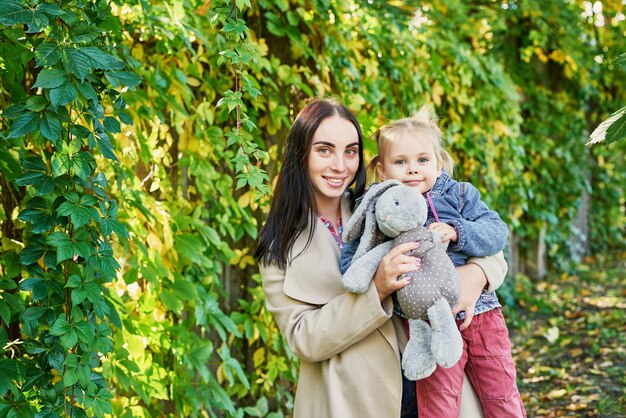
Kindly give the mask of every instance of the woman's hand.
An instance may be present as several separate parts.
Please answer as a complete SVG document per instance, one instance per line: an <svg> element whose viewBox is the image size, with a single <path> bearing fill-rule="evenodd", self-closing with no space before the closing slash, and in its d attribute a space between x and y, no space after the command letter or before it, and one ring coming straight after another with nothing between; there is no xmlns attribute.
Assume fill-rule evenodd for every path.
<svg viewBox="0 0 626 418"><path fill-rule="evenodd" d="M381 261L374 277L374 283L377 289L380 301L382 301L394 292L405 286L411 281L411 277L407 276L400 280L399 277L403 274L418 269L422 259L403 254L419 247L419 243L410 242L399 245L393 248Z"/></svg>
<svg viewBox="0 0 626 418"><path fill-rule="evenodd" d="M487 279L482 269L476 264L469 263L456 268L460 278L461 290L460 298L457 306L452 309L455 316L458 312L465 311L465 319L459 328L462 331L470 325L474 315L474 311L476 303L487 283Z"/></svg>

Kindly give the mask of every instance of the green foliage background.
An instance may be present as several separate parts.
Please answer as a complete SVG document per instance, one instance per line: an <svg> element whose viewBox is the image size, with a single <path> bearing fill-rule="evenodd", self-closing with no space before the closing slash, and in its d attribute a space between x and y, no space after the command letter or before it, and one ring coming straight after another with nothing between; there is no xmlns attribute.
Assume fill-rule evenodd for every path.
<svg viewBox="0 0 626 418"><path fill-rule="evenodd" d="M623 7L621 0L603 1L601 10L584 1L517 1L358 2L350 0L205 0L136 1L64 0L57 2L8 0L0 4L0 123L2 255L0 266L0 394L0 415L153 417L170 416L285 416L290 411L298 361L288 350L266 310L251 249L269 203L270 189L291 120L309 96L335 95L357 114L367 136L390 119L405 116L427 101L436 106L458 166L457 177L477 183L488 203L502 214L519 240L520 252L546 228L549 260L554 269L568 268L575 252L572 225L585 194L590 196L590 250L596 253L623 250L626 239L624 142L585 148L589 132L626 101L622 83L625 71L611 64L626 49Z"/></svg>

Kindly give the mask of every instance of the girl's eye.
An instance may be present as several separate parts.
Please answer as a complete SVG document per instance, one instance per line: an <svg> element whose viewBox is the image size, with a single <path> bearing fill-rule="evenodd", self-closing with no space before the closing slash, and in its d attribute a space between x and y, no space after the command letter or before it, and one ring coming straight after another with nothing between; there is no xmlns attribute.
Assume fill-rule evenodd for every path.
<svg viewBox="0 0 626 418"><path fill-rule="evenodd" d="M426 163L430 160L428 158L424 157L420 158L419 158L418 162L424 164L422 163Z"/></svg>
<svg viewBox="0 0 626 418"><path fill-rule="evenodd" d="M397 160L392 164L398 165L402 165L404 164L404 160Z"/></svg>

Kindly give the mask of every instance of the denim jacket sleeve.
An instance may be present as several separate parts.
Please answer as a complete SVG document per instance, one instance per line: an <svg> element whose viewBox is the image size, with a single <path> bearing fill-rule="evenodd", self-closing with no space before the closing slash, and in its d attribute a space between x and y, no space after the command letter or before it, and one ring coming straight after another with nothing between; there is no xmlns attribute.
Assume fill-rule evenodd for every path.
<svg viewBox="0 0 626 418"><path fill-rule="evenodd" d="M341 254L340 263L340 271L343 275L346 272L352 263L353 256L358 248L360 242L360 238L352 242L343 242L343 246Z"/></svg>
<svg viewBox="0 0 626 418"><path fill-rule="evenodd" d="M460 209L461 217L447 222L456 228L458 235L458 242L449 249L453 251L461 251L470 256L487 256L495 254L504 249L508 235L508 227L502 220L497 212L492 210L481 200L479 191L471 183L463 182L458 184L459 201L461 205Z"/></svg>

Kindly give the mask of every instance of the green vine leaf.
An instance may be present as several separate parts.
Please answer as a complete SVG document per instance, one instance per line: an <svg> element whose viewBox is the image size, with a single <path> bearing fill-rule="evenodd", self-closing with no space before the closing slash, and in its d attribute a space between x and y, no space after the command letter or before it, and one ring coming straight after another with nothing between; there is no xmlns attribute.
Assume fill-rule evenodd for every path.
<svg viewBox="0 0 626 418"><path fill-rule="evenodd" d="M56 67L54 68L44 69L39 73L36 81L33 87L36 88L44 88L53 89L65 84L69 82L67 75L63 69Z"/></svg>
<svg viewBox="0 0 626 418"><path fill-rule="evenodd" d="M15 138L24 136L33 132L38 129L39 123L39 114L35 112L27 112L27 113L15 120L11 127L11 130L6 138Z"/></svg>
<svg viewBox="0 0 626 418"><path fill-rule="evenodd" d="M54 88L50 91L50 97L52 106L56 107L66 105L76 99L77 95L77 92L73 85L69 82L63 84L58 87Z"/></svg>
<svg viewBox="0 0 626 418"><path fill-rule="evenodd" d="M123 70L125 66L124 62L120 59L104 52L100 48L93 46L86 47L81 47L79 51L88 56L91 60L91 64L94 68L98 69L107 70Z"/></svg>
<svg viewBox="0 0 626 418"><path fill-rule="evenodd" d="M34 112L39 112L46 108L49 102L46 98L40 95L36 95L28 98L26 102L25 108Z"/></svg>
<svg viewBox="0 0 626 418"><path fill-rule="evenodd" d="M32 8L26 8L14 0L5 0L0 5L0 23L9 26L19 24L26 24L28 28L27 27L26 33L34 33L39 31L48 26L49 22L48 18L45 14L38 10L39 6Z"/></svg>
<svg viewBox="0 0 626 418"><path fill-rule="evenodd" d="M607 145L615 141L620 140L626 138L626 107L621 109L613 115L619 115L611 124L606 131L606 141Z"/></svg>
<svg viewBox="0 0 626 418"><path fill-rule="evenodd" d="M114 148L109 137L106 133L102 132L97 135L97 143L103 156L111 160L115 161L119 161L117 157L115 156L114 152Z"/></svg>
<svg viewBox="0 0 626 418"><path fill-rule="evenodd" d="M46 240L46 243L56 248L57 255L56 264L57 264L65 260L73 258L77 254L85 259L89 259L90 247L86 241L87 237L87 233L85 229L82 229L83 233L81 234L77 231L73 240L67 233L58 231L50 234Z"/></svg>
<svg viewBox="0 0 626 418"><path fill-rule="evenodd" d="M70 48L65 50L63 56L62 54L62 59L66 69L68 69L75 77L79 79L82 83L85 79L90 73L92 68L91 61L90 57L83 53L80 49L76 48Z"/></svg>
<svg viewBox="0 0 626 418"><path fill-rule="evenodd" d="M66 201L59 206L57 210L58 214L62 216L69 216L75 228L79 228L84 225L88 224L92 220L99 221L99 214L95 207L98 203L97 199L89 194L85 194L81 196L74 192L70 192L65 195Z"/></svg>
<svg viewBox="0 0 626 418"><path fill-rule="evenodd" d="M69 349L75 346L78 342L78 334L74 326L68 321L64 317L60 316L51 327L49 332L51 335L60 337L62 345L65 349Z"/></svg>
<svg viewBox="0 0 626 418"><path fill-rule="evenodd" d="M57 64L61 56L61 51L62 49L60 45L56 43L45 42L40 45L36 48L35 53L36 64L38 67L49 66L53 66Z"/></svg>
<svg viewBox="0 0 626 418"><path fill-rule="evenodd" d="M20 253L20 263L24 265L30 265L35 263L43 257L49 254L49 248L45 241L44 237L40 235L33 235L28 243L24 249Z"/></svg>
<svg viewBox="0 0 626 418"><path fill-rule="evenodd" d="M42 115L39 128L42 134L45 138L49 140L56 146L58 146L58 142L61 140L62 126L61 120L59 119L57 115L51 112L44 112Z"/></svg>
<svg viewBox="0 0 626 418"><path fill-rule="evenodd" d="M106 78L110 83L115 88L126 86L131 89L137 86L141 83L141 77L140 77L134 73L123 71L112 71L104 74Z"/></svg>
<svg viewBox="0 0 626 418"><path fill-rule="evenodd" d="M53 210L49 202L45 198L38 196L34 196L27 204L25 209L19 213L18 218L25 222L30 222L32 232L37 233L45 232L51 229L55 224L56 220L53 214Z"/></svg>
<svg viewBox="0 0 626 418"><path fill-rule="evenodd" d="M94 412L96 416L103 416L106 414L111 414L112 412L110 402L113 398L112 394L104 388L99 388L96 393L91 392L87 393L85 397L85 408L93 408Z"/></svg>

